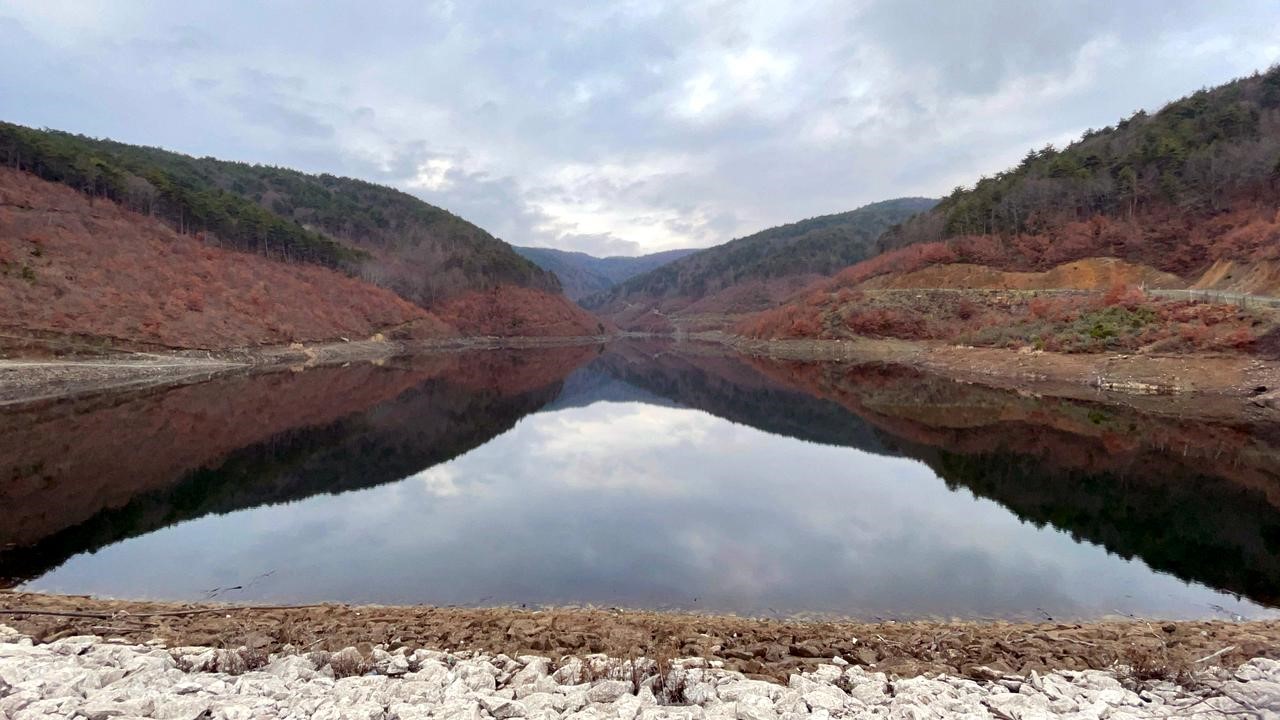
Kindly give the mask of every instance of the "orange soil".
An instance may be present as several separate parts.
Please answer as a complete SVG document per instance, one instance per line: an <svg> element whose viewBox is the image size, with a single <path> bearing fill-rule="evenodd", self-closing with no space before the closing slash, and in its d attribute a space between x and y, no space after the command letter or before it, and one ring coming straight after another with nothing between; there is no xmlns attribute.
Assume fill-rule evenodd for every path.
<svg viewBox="0 0 1280 720"><path fill-rule="evenodd" d="M1218 260L1191 286L1196 289L1207 289L1270 296L1280 295L1280 262L1272 261L1240 262L1229 260Z"/></svg>
<svg viewBox="0 0 1280 720"><path fill-rule="evenodd" d="M829 285L839 287L856 285L879 275L914 272L931 265L963 262L1014 271L1038 271L1090 257L1115 257L1134 264L1146 265L1188 280L1202 275L1217 261L1232 261L1250 264L1280 261L1280 213L1273 204L1262 202L1242 202L1233 209L1205 217L1193 216L1175 207L1157 207L1146 210L1133 219L1100 216L1053 225L1038 233L1004 237L988 235L954 237L949 240L915 244L892 250L842 270Z"/></svg>
<svg viewBox="0 0 1280 720"><path fill-rule="evenodd" d="M1043 272L1003 271L989 266L959 263L932 266L906 273L877 276L862 283L861 287L868 289L949 288L960 289L1016 289L1021 290L1052 289L1106 290L1118 285L1132 285L1158 289L1186 287L1186 283L1176 276L1147 266L1130 263L1114 258L1100 258L1094 257L1063 264Z"/></svg>

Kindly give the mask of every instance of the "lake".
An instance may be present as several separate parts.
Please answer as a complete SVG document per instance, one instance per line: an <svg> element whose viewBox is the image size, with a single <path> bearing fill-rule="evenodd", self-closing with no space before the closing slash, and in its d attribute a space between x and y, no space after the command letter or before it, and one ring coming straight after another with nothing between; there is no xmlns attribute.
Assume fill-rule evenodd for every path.
<svg viewBox="0 0 1280 720"><path fill-rule="evenodd" d="M0 587L125 598L275 602L417 603L471 606L599 605L785 617L1082 619L1120 615L1169 618L1277 617L1280 600L1280 433L1276 427L1164 417L1092 399L1064 400L996 390L882 365L787 362L738 356L711 345L632 341L595 346L446 353L351 365L234 376L176 388L44 403L0 410Z"/></svg>

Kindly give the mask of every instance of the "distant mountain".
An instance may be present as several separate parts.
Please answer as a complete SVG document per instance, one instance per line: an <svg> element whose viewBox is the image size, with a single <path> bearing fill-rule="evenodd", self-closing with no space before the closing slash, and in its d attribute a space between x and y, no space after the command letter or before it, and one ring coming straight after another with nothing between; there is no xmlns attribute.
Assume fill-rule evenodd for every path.
<svg viewBox="0 0 1280 720"><path fill-rule="evenodd" d="M125 223L161 222L181 236L200 240L206 245L290 264L313 264L335 269L391 291L442 319L458 334L495 335L595 335L601 324L563 297L556 277L517 254L510 246L468 221L398 190L355 179L305 173L282 168L190 156L164 150L0 122L0 162L9 169L76 189L92 202L109 201L127 212ZM61 256L60 238L20 219L24 241L47 243L51 259ZM140 233L120 227L115 237L122 239L120 263L129 263L128 252L151 252L146 246L126 240ZM114 287L111 276L95 276L104 292L130 293L130 288ZM258 310L268 321L275 308L267 297ZM66 330L91 332L94 328L77 328L73 317ZM316 309L327 314L337 309Z"/></svg>
<svg viewBox="0 0 1280 720"><path fill-rule="evenodd" d="M707 249L627 280L613 289L585 299L583 305L613 317L620 326L640 329L656 316L665 317L673 313L738 313L766 309L817 277L831 274L874 253L877 240L887 229L933 207L938 201L926 198L901 198L871 204L848 212L817 217L769 229Z"/></svg>
<svg viewBox="0 0 1280 720"><path fill-rule="evenodd" d="M635 276L697 252L697 249L679 249L633 257L621 256L597 257L584 253L537 247L514 246L516 253L557 276L566 295L575 301L596 293L610 289L616 285Z"/></svg>

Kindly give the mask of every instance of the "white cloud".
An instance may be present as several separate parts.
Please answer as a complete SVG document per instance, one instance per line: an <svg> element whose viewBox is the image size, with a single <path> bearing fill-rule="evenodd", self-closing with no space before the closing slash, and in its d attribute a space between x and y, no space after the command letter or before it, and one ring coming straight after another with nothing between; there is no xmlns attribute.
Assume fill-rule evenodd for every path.
<svg viewBox="0 0 1280 720"><path fill-rule="evenodd" d="M941 5L925 0L787 3L655 2L613 4L389 3L373 14L361 5L337 3L321 7L235 2L92 4L23 0L0 7L0 115L9 120L218 156L354 175L396 185L473 220L511 242L632 252L712 244L778 223L906 194L940 194L1017 160L1027 149L1109 123L1128 113L1266 66L1280 58L1280 6L1259 0L1234 3L1230 12L1199 2L1025 2L1006 0Z"/></svg>

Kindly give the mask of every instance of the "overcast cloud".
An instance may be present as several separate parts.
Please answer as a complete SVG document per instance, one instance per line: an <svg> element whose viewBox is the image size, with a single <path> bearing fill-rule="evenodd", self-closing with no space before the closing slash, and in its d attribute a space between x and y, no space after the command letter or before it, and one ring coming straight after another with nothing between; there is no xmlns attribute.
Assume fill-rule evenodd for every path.
<svg viewBox="0 0 1280 720"><path fill-rule="evenodd" d="M63 2L59 0L7 0L0 10L0 119L225 158L356 176L398 187L460 214L510 242L617 255L714 244L769 226L902 195L936 195L1017 161L1028 148L1068 141L1083 130L1280 61L1280 3L1269 0L1223 2L990 0L959 3L930 0L731 2L351 2Z"/></svg>

